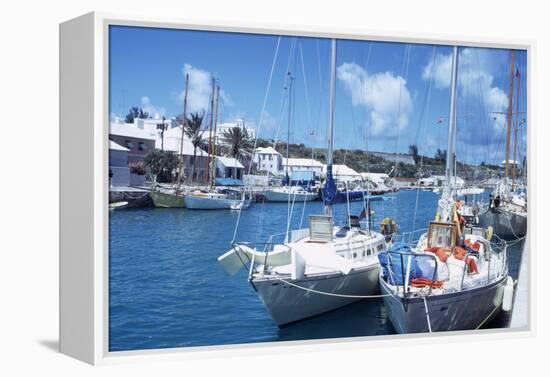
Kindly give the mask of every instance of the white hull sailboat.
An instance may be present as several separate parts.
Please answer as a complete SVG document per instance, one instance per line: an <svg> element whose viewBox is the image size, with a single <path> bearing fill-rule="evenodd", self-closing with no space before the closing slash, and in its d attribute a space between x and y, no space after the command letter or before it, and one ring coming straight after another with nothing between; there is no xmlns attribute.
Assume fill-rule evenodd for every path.
<svg viewBox="0 0 550 377"><path fill-rule="evenodd" d="M331 72L327 160L327 176L323 190L323 198L325 206L325 214L309 216L309 228L286 232L284 242L276 243L272 241L273 237L264 245L254 245L242 242L233 243L231 250L218 258L225 270L232 275L245 265L249 272L248 279L276 324L282 326L333 310L378 293L379 287L377 278L379 271L379 263L377 255L387 249L387 242L382 234L360 227L360 218L356 216L348 216L348 226L340 227L333 225L332 205L338 193L332 174L333 131L336 65L336 41L332 39Z"/></svg>
<svg viewBox="0 0 550 377"><path fill-rule="evenodd" d="M231 196L228 194L219 193L212 191L205 192L201 191L194 191L185 195L184 198L185 205L187 209L196 210L210 210L231 209L235 210L240 209L245 209L249 207L251 202L250 199L246 199L243 193L241 197L235 195Z"/></svg>
<svg viewBox="0 0 550 377"><path fill-rule="evenodd" d="M315 200L319 197L316 193L307 191L300 187L294 186L290 187L286 186L284 187L270 189L265 191L265 197L266 201L271 202L298 202L311 201Z"/></svg>
<svg viewBox="0 0 550 377"><path fill-rule="evenodd" d="M518 185L516 181L517 163L516 159L517 139L517 134L519 126L519 114L520 74L518 69L515 75L517 79L516 118L514 145L513 166L512 172L510 175L510 150L512 119L514 73L515 66L514 62L515 54L512 49L511 54L510 74L509 78L510 82L508 97L508 106L506 126L507 131L505 155L505 177L498 182L495 189L492 193L492 199L486 207L486 210L479 216L481 224L493 227L495 232L499 237L507 239L518 239L524 237L527 233L527 197L518 193Z"/></svg>
<svg viewBox="0 0 550 377"><path fill-rule="evenodd" d="M439 200L437 218L429 224L428 232L424 233L418 241L399 245L380 255L381 265L380 283L385 305L394 328L400 333L409 333L476 329L487 323L504 307L510 311L513 292L513 281L508 276L506 255L507 247L505 242L499 239L492 243L492 228L484 229L468 223L462 224L458 213L459 206L451 179L453 175L453 162L449 157L446 168L446 180ZM451 95L449 117L448 156L454 156L456 119L456 94L458 62L458 48L454 46L452 57Z"/></svg>
<svg viewBox="0 0 550 377"><path fill-rule="evenodd" d="M378 278L379 270L378 252L386 250L386 241L381 234L357 228L347 230L334 226L331 236L335 238L331 241L313 238L309 235L294 241L278 245L268 245L267 251L258 251L245 244L235 244L234 248L218 259L229 273L235 273L242 265L242 261L250 261L252 265L248 279L276 324L282 326L333 310L352 303L365 296L374 295L379 292ZM317 233L314 229L321 224L329 224L324 216L312 219L312 231ZM309 228L295 233L307 234Z"/></svg>

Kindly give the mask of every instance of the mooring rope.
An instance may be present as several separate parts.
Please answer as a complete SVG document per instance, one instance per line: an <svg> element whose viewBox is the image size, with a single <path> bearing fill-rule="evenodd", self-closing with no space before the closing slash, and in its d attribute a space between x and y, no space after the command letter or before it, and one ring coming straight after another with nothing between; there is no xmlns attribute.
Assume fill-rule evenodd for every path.
<svg viewBox="0 0 550 377"><path fill-rule="evenodd" d="M281 282L294 287L297 288L302 289L302 290L314 293L328 296L346 298L356 298L360 299L375 298L381 298L391 296L391 294L379 295L350 295L338 294L320 291L309 288L303 287L285 280L277 277L275 279L280 281Z"/></svg>
<svg viewBox="0 0 550 377"><path fill-rule="evenodd" d="M432 332L430 320L428 308L426 300L426 296L423 296L423 300L424 304L426 317L428 326L428 329L430 333Z"/></svg>
<svg viewBox="0 0 550 377"><path fill-rule="evenodd" d="M499 307L500 306L495 306L495 307L483 321L475 328L476 330L478 329L485 324L488 319L492 316Z"/></svg>

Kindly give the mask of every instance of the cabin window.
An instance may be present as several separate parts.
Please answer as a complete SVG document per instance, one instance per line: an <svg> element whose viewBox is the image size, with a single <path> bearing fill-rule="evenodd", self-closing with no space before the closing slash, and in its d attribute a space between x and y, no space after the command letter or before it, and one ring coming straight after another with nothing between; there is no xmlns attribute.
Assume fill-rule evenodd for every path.
<svg viewBox="0 0 550 377"><path fill-rule="evenodd" d="M380 251L384 250L383 249L383 245L381 244L380 244L377 246L377 250Z"/></svg>
<svg viewBox="0 0 550 377"><path fill-rule="evenodd" d="M353 258L357 258L357 254L355 251L353 254Z"/></svg>
<svg viewBox="0 0 550 377"><path fill-rule="evenodd" d="M133 143L129 140L125 140L125 144L126 148L131 149L133 148Z"/></svg>
<svg viewBox="0 0 550 377"><path fill-rule="evenodd" d="M141 151L145 150L145 143L143 142L139 142L138 147L139 150Z"/></svg>

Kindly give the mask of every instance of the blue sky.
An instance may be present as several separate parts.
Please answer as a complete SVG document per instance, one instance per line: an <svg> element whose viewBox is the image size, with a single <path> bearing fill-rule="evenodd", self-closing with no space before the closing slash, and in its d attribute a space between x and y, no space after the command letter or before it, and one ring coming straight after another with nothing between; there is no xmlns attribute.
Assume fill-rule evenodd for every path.
<svg viewBox="0 0 550 377"><path fill-rule="evenodd" d="M258 137L286 139L288 90L285 90L288 69L293 77L293 119L290 136L292 142L314 147L325 147L327 118L330 47L328 39L281 37L277 36L115 26L110 29L110 112L112 116L124 116L130 106L140 106L153 115L170 117L181 113L185 73L190 74L189 111L208 110L212 75L221 86L219 121L228 122L241 118L260 131ZM335 122L335 146L341 148L407 152L409 144L417 144L421 153L433 155L437 148L446 149L451 47L445 46L362 41L339 40L337 50L337 76ZM461 48L459 58L458 130L457 153L459 159L473 163L501 161L504 157L504 115L491 113L506 111L510 60L510 52L505 50ZM516 51L516 66L521 74L520 113L526 110L526 52ZM520 158L525 155L526 126L520 126L518 146ZM272 80L260 126L259 122L274 56L276 56ZM527 114L520 114L521 121Z"/></svg>

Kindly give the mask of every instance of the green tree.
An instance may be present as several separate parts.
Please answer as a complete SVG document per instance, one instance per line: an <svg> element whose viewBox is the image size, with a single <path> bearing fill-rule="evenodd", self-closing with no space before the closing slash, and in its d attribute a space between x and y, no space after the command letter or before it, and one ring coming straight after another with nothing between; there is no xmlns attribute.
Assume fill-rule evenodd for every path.
<svg viewBox="0 0 550 377"><path fill-rule="evenodd" d="M224 131L222 137L222 141L225 146L228 155L238 160L250 156L253 145L252 146L252 141L246 129L238 127L234 127ZM234 169L234 177L236 177L236 166Z"/></svg>
<svg viewBox="0 0 550 377"><path fill-rule="evenodd" d="M205 130L201 130L202 122L204 117L204 113L191 113L190 117L186 117L184 125L184 129L185 133L190 139L193 145L194 149L192 164L192 170L191 179L195 179L195 168L196 156L197 148L201 145L202 141L202 136Z"/></svg>
<svg viewBox="0 0 550 377"><path fill-rule="evenodd" d="M144 159L145 164L149 170L156 178L159 183L168 182L172 182L173 173L176 169L178 165L178 156L170 151L155 150L146 155Z"/></svg>
<svg viewBox="0 0 550 377"><path fill-rule="evenodd" d="M146 119L150 118L150 116L148 112L143 111L143 109L138 107L132 106L129 110L125 118L125 122L128 123L133 123L135 118L142 119Z"/></svg>
<svg viewBox="0 0 550 377"><path fill-rule="evenodd" d="M415 163L415 165L418 165L420 158L418 152L418 148L416 145L412 144L413 145L409 145L409 154L413 156L412 157Z"/></svg>
<svg viewBox="0 0 550 377"><path fill-rule="evenodd" d="M445 150L437 149L437 150L434 156L435 160L439 163L444 164L446 163L447 155L447 151Z"/></svg>

